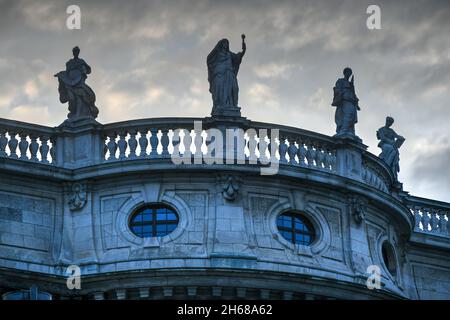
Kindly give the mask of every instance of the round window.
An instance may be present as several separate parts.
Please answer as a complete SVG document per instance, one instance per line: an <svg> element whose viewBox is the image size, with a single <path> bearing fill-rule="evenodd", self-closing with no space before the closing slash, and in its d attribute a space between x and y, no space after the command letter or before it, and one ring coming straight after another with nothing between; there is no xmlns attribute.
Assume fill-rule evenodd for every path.
<svg viewBox="0 0 450 320"><path fill-rule="evenodd" d="M277 218L277 227L280 233L284 238L292 243L296 244L309 246L313 242L315 238L315 231L310 221L302 215L298 213L290 212L280 214Z"/></svg>
<svg viewBox="0 0 450 320"><path fill-rule="evenodd" d="M129 226L133 234L141 238L154 237L162 237L167 235L174 231L178 224L179 220L178 214L171 208L162 204L156 204L154 205L148 205L138 208L131 216L129 222Z"/></svg>

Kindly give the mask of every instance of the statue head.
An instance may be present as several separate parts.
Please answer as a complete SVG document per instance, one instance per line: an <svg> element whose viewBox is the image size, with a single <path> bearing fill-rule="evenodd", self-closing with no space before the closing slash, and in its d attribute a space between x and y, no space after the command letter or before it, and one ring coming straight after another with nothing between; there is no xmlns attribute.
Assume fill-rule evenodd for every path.
<svg viewBox="0 0 450 320"><path fill-rule="evenodd" d="M349 79L352 74L352 69L348 67L346 67L343 71L343 72L345 79Z"/></svg>
<svg viewBox="0 0 450 320"><path fill-rule="evenodd" d="M387 118L386 116L386 127L391 127L394 122L394 119L392 117L388 116Z"/></svg>
<svg viewBox="0 0 450 320"><path fill-rule="evenodd" d="M75 58L78 58L80 51L79 47L77 46L72 49L73 55Z"/></svg>
<svg viewBox="0 0 450 320"><path fill-rule="evenodd" d="M229 51L229 43L228 39L223 39L221 40L220 40L218 44L219 44L219 47L226 51Z"/></svg>

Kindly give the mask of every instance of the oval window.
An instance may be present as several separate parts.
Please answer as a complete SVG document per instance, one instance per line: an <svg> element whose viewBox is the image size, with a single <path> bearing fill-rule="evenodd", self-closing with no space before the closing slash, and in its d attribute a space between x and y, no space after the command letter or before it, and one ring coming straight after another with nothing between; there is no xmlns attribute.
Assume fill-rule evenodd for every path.
<svg viewBox="0 0 450 320"><path fill-rule="evenodd" d="M284 238L292 243L296 244L309 246L313 242L315 238L315 231L312 224L307 218L302 215L298 213L290 212L280 214L277 218L277 227L280 233Z"/></svg>
<svg viewBox="0 0 450 320"><path fill-rule="evenodd" d="M132 233L141 238L154 237L162 237L169 234L175 230L179 222L179 217L175 210L163 204L154 204L150 205L146 205L137 209L131 216L129 222L129 226Z"/></svg>
<svg viewBox="0 0 450 320"><path fill-rule="evenodd" d="M387 241L384 241L382 245L382 253L383 261L387 269L391 275L396 275L396 260L394 250L391 244Z"/></svg>

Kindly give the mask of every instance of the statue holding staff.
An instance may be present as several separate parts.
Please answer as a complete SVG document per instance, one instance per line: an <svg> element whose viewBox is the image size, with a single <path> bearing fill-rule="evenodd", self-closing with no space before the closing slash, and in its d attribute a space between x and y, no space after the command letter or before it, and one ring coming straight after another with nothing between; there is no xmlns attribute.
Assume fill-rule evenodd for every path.
<svg viewBox="0 0 450 320"><path fill-rule="evenodd" d="M221 39L207 57L208 77L209 85L209 90L212 96L213 104L212 114L236 114L240 115L240 109L238 106L238 98L239 90L237 76L242 59L246 52L245 35L242 35L242 51L238 53L231 52L229 48L229 41L226 39Z"/></svg>

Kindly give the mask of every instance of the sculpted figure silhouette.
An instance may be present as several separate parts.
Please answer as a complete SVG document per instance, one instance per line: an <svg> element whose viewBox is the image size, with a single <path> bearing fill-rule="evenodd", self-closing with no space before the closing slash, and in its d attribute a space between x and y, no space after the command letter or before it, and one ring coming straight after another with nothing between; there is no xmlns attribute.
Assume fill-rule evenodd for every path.
<svg viewBox="0 0 450 320"><path fill-rule="evenodd" d="M58 78L59 84L58 90L60 97L60 102L64 103L68 102L69 106L69 112L68 117L69 121L85 118L91 118L95 119L98 115L99 111L95 104L96 97L94 92L85 82L87 75L91 73L91 68L83 59L79 58L80 49L78 47L74 47L72 51L73 53L73 58L66 63L66 70L59 72L54 76Z"/></svg>

